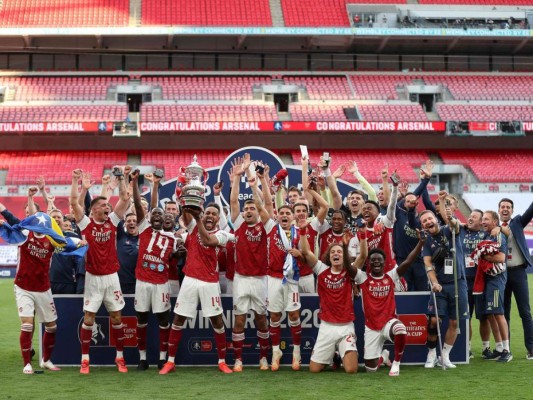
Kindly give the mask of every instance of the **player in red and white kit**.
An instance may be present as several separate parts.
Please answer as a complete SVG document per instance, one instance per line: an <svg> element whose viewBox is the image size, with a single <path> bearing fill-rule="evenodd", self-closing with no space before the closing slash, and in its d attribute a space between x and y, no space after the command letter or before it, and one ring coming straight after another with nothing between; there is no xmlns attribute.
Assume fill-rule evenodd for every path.
<svg viewBox="0 0 533 400"><path fill-rule="evenodd" d="M165 363L170 329L169 320L170 298L169 263L173 253L176 249L176 239L173 232L167 232L163 230L164 220L164 211L160 208L153 208L149 216L151 221L148 221L141 199L138 184L139 171L135 170L131 174L133 185L133 200L138 221L139 239L139 252L135 272L136 276L135 299L135 308L137 316L137 341L140 358L137 370L148 370L148 363L146 359L146 345L148 318L150 310L156 315L159 325L159 332L160 368Z"/></svg>
<svg viewBox="0 0 533 400"><path fill-rule="evenodd" d="M245 201L242 214L240 210L239 197L241 176L246 172L249 184L257 178L250 169L251 162L249 154L245 154L243 162L233 166L233 179L230 198L231 218L235 230L236 244L236 259L233 289L234 323L232 335L235 362L233 372L242 372L242 350L245 338L244 328L248 311L253 309L260 349L260 370L269 370L267 354L270 347L268 323L266 315L267 307L267 235L264 224L259 220L259 213L253 200Z"/></svg>
<svg viewBox="0 0 533 400"><path fill-rule="evenodd" d="M337 345L346 373L356 373L358 366L358 356L355 331L353 322L355 318L354 312L352 280L356 273L357 269L362 267L367 253L366 238L365 234L360 238L361 250L355 261L351 263L346 247L337 243L332 244L325 255L323 261L319 261L310 249L306 236L307 225L304 219L298 219L301 234L300 249L308 264L313 266L313 270L317 275L317 290L320 301L320 312L319 316L321 320L317 339L312 354L309 368L311 372L320 372L332 362Z"/></svg>
<svg viewBox="0 0 533 400"><path fill-rule="evenodd" d="M345 241L349 242L354 235L347 229L345 231L346 216L342 210L336 210L332 212L331 222L331 226L326 222L329 227L326 231L320 234L319 239L320 246L319 257L321 259L331 244L336 243L340 243L341 245Z"/></svg>
<svg viewBox="0 0 533 400"><path fill-rule="evenodd" d="M283 311L288 314L288 324L290 328L293 341L293 351L292 370L300 370L301 360L300 343L301 345L300 297L298 288L299 272L297 265L297 256L293 257L289 252L293 247L293 240L297 234L297 228L293 225L294 215L291 206L285 205L278 208L277 219L280 223L275 223L271 216L273 208L268 179L268 167L265 167L264 173L258 171L257 175L261 182L264 201L264 206L259 193L258 182L254 181L250 183L254 197L254 201L267 233L268 263L267 279L268 289L268 309L270 316L270 332L271 343L273 348L271 370L278 371L283 353L280 349L281 331L281 319Z"/></svg>
<svg viewBox="0 0 533 400"><path fill-rule="evenodd" d="M56 326L57 315L50 287L49 271L54 249L48 238L44 235L25 230L21 232L26 236L25 241L17 244L19 248L19 262L14 283L14 288L19 317L21 322L20 343L24 366L23 373L28 374L33 374L31 362L32 339L34 326L34 317L36 314L39 320L45 325L45 332L43 338L43 358L40 363L41 367L54 371L60 370L51 362L51 356L55 343ZM31 216L35 210L33 197L39 190L35 187L28 190L28 207ZM41 212L37 218L50 218ZM1 220L0 225L4 225L5 221Z"/></svg>
<svg viewBox="0 0 533 400"><path fill-rule="evenodd" d="M388 350L383 350L384 343L388 340L393 342L395 356L389 374L391 376L398 376L400 372L400 362L405 348L407 331L405 326L397 317L394 291L395 285L415 260L423 247L426 236L419 233L419 241L415 247L401 265L385 273L386 263L386 254L381 248L369 250L369 262L370 270L368 274L361 270L357 271L354 282L359 285L362 294L363 308L365 316L365 348L364 355L366 372L375 372L383 364L390 365Z"/></svg>
<svg viewBox="0 0 533 400"><path fill-rule="evenodd" d="M185 242L187 250L187 257L184 269L185 275L174 310L175 314L169 340L169 357L167 362L161 370L159 374L167 374L175 370L175 358L177 350L187 318L195 318L199 301L201 304L203 315L209 318L214 329L218 355L218 364L219 370L225 373L233 373L226 363L226 336L222 314L223 310L221 300L218 265L218 254L223 246L228 242L234 239L233 235L217 229L220 212L218 205L211 203L206 208L201 219L201 210L183 207L183 218L189 233Z"/></svg>
<svg viewBox="0 0 533 400"><path fill-rule="evenodd" d="M367 227L367 242L369 250L378 248L384 251L386 255L386 259L385 272L392 270L396 265L393 247L393 228L395 220L395 214L397 198L399 178L395 171L393 175L393 188L386 215L381 215L379 204L371 200L367 200L363 206L362 211L362 215ZM359 240L356 235L350 240L349 247L350 256L355 258L358 253ZM396 289L398 291L404 291L407 289L401 280ZM365 267L366 272L369 272L368 260Z"/></svg>
<svg viewBox="0 0 533 400"><path fill-rule="evenodd" d="M107 198L102 196L97 197L92 200L90 205L91 217L86 216L82 207L78 202L78 183L82 177L82 169L77 169L72 172L72 181L70 203L76 222L89 246L86 257L86 276L84 298L84 320L80 331L82 357L80 373L89 374L89 353L93 327L97 311L103 302L110 315L112 326L112 334L115 340L117 352L115 362L119 371L125 373L127 369L123 355L124 339L124 329L121 317L121 311L124 306L124 301L117 273L119 266L116 244L116 227L125 214L130 204L126 190L125 177L127 177L132 168L128 166L117 178L119 182L119 192L120 198L115 209L111 214Z"/></svg>

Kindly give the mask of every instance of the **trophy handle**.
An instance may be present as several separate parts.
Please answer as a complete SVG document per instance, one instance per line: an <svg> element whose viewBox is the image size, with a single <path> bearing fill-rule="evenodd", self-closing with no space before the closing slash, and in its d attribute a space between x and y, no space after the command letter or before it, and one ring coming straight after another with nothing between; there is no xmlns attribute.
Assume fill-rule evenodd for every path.
<svg viewBox="0 0 533 400"><path fill-rule="evenodd" d="M204 190L207 190L207 183L209 175L207 171L205 170L203 171L204 183Z"/></svg>

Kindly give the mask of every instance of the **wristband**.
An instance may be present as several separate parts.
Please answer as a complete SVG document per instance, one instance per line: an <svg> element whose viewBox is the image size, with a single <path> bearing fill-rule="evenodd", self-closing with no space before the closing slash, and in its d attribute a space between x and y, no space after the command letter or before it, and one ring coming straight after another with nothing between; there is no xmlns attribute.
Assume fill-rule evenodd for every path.
<svg viewBox="0 0 533 400"><path fill-rule="evenodd" d="M248 179L248 183L254 183L256 180L256 178L254 177L250 179Z"/></svg>
<svg viewBox="0 0 533 400"><path fill-rule="evenodd" d="M323 170L324 177L328 177L331 176L331 169L329 168L327 168Z"/></svg>
<svg viewBox="0 0 533 400"><path fill-rule="evenodd" d="M368 239L367 238L367 234L366 230L365 232L358 230L357 233L357 237L359 241L364 240Z"/></svg>
<svg viewBox="0 0 533 400"><path fill-rule="evenodd" d="M307 233L307 226L306 226L302 228L299 228L300 235L301 234L302 234L306 235Z"/></svg>

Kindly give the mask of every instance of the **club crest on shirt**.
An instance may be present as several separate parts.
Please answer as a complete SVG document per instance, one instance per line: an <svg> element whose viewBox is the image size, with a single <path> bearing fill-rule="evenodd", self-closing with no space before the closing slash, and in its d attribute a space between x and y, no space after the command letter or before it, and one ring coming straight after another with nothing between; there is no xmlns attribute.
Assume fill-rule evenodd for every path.
<svg viewBox="0 0 533 400"><path fill-rule="evenodd" d="M109 223L105 223L104 226L104 228L108 229L109 227L110 229L110 224Z"/></svg>
<svg viewBox="0 0 533 400"><path fill-rule="evenodd" d="M389 281L386 277L383 281L383 284L387 285L389 282Z"/></svg>

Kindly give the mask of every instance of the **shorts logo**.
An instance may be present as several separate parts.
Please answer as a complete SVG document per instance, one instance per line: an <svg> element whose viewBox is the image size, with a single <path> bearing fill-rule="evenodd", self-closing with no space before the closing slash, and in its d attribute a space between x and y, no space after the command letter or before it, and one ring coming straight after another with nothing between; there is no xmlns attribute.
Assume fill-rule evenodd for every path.
<svg viewBox="0 0 533 400"><path fill-rule="evenodd" d="M84 304L87 306L88 304L89 306L90 301L91 300L85 300Z"/></svg>
<svg viewBox="0 0 533 400"><path fill-rule="evenodd" d="M20 313L21 312L23 311L23 307L19 307L18 309Z"/></svg>

